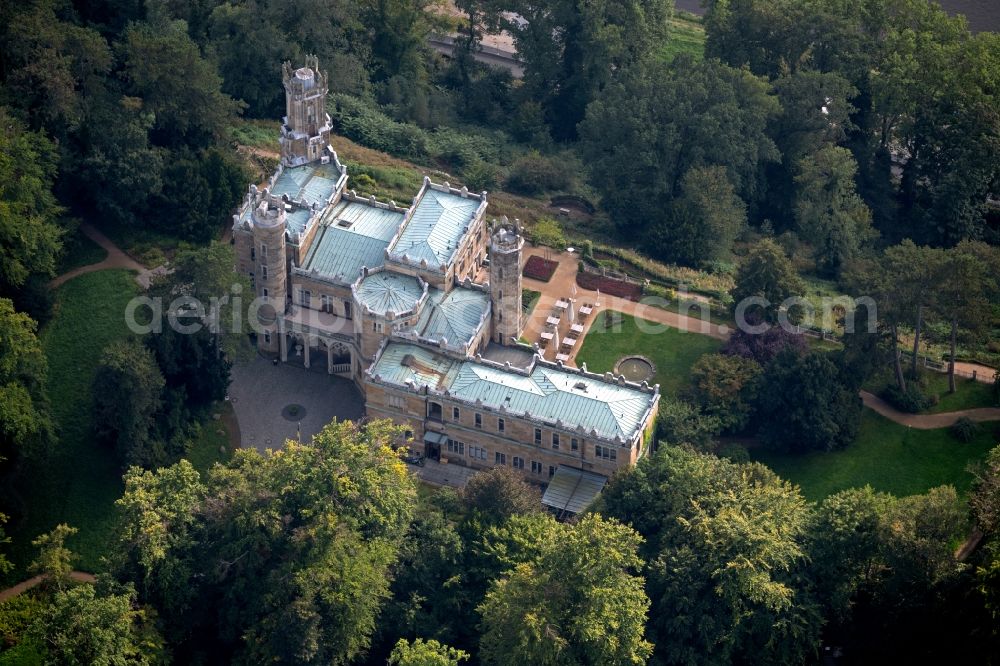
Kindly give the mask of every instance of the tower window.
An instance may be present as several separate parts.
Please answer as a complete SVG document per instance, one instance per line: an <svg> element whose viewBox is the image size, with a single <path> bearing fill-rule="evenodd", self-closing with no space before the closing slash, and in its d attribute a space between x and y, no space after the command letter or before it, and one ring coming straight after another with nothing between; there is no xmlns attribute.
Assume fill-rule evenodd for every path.
<svg viewBox="0 0 1000 666"><path fill-rule="evenodd" d="M268 279L268 271L267 266L263 265L261 267L261 273L263 281Z"/></svg>
<svg viewBox="0 0 1000 666"><path fill-rule="evenodd" d="M270 344L271 342L271 335L269 331L265 331L264 334L264 338L265 344Z"/></svg>
<svg viewBox="0 0 1000 666"><path fill-rule="evenodd" d="M267 259L267 247L264 243L261 246L261 252L260 252L262 261Z"/></svg>
<svg viewBox="0 0 1000 666"><path fill-rule="evenodd" d="M250 250L250 255L251 261L254 261L256 252L254 247L251 247Z"/></svg>

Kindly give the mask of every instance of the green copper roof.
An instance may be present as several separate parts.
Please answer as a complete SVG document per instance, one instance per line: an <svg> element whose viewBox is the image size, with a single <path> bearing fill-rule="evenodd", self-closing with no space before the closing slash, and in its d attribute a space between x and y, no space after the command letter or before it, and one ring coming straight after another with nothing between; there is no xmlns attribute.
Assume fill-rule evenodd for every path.
<svg viewBox="0 0 1000 666"><path fill-rule="evenodd" d="M529 413L531 418L550 423L561 423L561 427L572 430L582 426L585 433L612 440L616 437L627 441L643 423L643 418L658 398L657 394L537 363L529 376L471 360L454 360L414 345L394 342L388 344L370 372L385 381L403 386L406 379L413 379L419 385L426 384L439 391L447 390L452 396L496 410L502 410L519 415ZM427 372L415 373L403 361L407 355L420 360L420 368L429 368ZM428 376L432 381L417 381L421 376Z"/></svg>
<svg viewBox="0 0 1000 666"><path fill-rule="evenodd" d="M391 239L403 221L403 213L364 203L341 199L325 216L331 224L371 238L376 238L388 243Z"/></svg>
<svg viewBox="0 0 1000 666"><path fill-rule="evenodd" d="M308 272L315 270L322 276L347 284L353 283L360 275L363 266L372 269L384 266L384 249L404 218L402 213L357 202L341 200L326 214L303 264L303 268Z"/></svg>
<svg viewBox="0 0 1000 666"><path fill-rule="evenodd" d="M271 193L279 196L287 194L290 199L308 204L325 204L332 194L341 175L337 168L334 164L313 163L294 167L285 167L275 180L271 188Z"/></svg>
<svg viewBox="0 0 1000 666"><path fill-rule="evenodd" d="M482 291L457 287L445 295L441 290L432 290L415 328L418 335L427 340L440 341L444 339L453 344L461 343L467 345L478 331L484 316L488 313L490 303L489 294Z"/></svg>
<svg viewBox="0 0 1000 666"><path fill-rule="evenodd" d="M361 282L356 291L356 297L362 305L366 306L379 315L383 316L390 312L398 314L411 310L423 294L424 288L418 280L411 276L382 271L368 276Z"/></svg>
<svg viewBox="0 0 1000 666"><path fill-rule="evenodd" d="M454 378L454 374L462 362L457 361L420 346L407 344L390 343L386 347L371 370L373 375L379 375L383 381L403 387L412 381L414 388L426 385L437 391L444 391Z"/></svg>
<svg viewBox="0 0 1000 666"><path fill-rule="evenodd" d="M319 229L303 264L303 269L308 272L315 270L320 275L345 284L353 283L360 275L362 267L374 268L383 265L386 242L346 231L335 226L324 226Z"/></svg>
<svg viewBox="0 0 1000 666"><path fill-rule="evenodd" d="M286 228L293 238L298 234L304 231L312 214L311 210L307 208L294 208L293 210L286 212Z"/></svg>
<svg viewBox="0 0 1000 666"><path fill-rule="evenodd" d="M425 260L432 268L446 264L474 218L481 201L477 198L465 198L459 195L442 192L428 188L416 205L412 215L391 250L395 256L406 254L410 260L418 262Z"/></svg>

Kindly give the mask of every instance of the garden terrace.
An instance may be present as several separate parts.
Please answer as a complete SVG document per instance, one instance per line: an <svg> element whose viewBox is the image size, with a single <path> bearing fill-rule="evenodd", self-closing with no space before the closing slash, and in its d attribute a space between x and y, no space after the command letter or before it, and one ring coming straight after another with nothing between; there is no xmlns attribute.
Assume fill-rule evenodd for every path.
<svg viewBox="0 0 1000 666"><path fill-rule="evenodd" d="M528 278L544 282L548 282L552 277L558 266L558 262L542 258L536 255L532 255L528 259L523 268L523 275Z"/></svg>

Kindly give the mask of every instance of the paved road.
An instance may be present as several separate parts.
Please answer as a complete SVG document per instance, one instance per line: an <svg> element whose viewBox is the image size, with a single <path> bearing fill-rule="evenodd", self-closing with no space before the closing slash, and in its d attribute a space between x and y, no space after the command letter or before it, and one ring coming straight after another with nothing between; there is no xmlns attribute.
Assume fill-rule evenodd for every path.
<svg viewBox="0 0 1000 666"><path fill-rule="evenodd" d="M40 584L46 577L45 575L37 575L0 592L0 603L17 596L34 587ZM96 581L95 575L89 573L78 571L71 571L70 578L74 581L79 582L92 583Z"/></svg>
<svg viewBox="0 0 1000 666"><path fill-rule="evenodd" d="M287 439L296 439L297 425L301 424L301 439L306 442L335 418L357 420L364 414L361 395L350 380L328 375L323 371L307 370L291 363L274 365L270 360L257 356L251 361L233 366L229 395L237 417L242 447L255 447L260 451L280 448ZM304 408L305 414L292 421L282 415L284 407L295 404Z"/></svg>
<svg viewBox="0 0 1000 666"><path fill-rule="evenodd" d="M100 262L76 268L65 273L53 279L49 284L50 288L54 289L74 278L87 273L111 269L127 269L136 272L135 280L143 289L147 289L154 275L162 274L167 269L163 266L150 270L127 255L102 233L86 222L79 227L81 232L107 251L108 256Z"/></svg>
<svg viewBox="0 0 1000 666"><path fill-rule="evenodd" d="M866 391L861 391L860 393L865 406L899 424L918 429L924 430L945 428L952 425L961 418L966 417L977 422L1000 421L1000 408L980 408L935 414L912 414L899 411L877 396Z"/></svg>

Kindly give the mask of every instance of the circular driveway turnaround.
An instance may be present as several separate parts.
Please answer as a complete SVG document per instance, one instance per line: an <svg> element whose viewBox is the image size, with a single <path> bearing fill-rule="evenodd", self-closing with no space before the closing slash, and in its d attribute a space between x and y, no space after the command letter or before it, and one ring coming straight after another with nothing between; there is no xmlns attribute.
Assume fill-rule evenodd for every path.
<svg viewBox="0 0 1000 666"><path fill-rule="evenodd" d="M339 420L358 420L363 414L363 402L361 394L350 380L288 364L274 365L271 360L256 355L253 360L234 365L229 393L240 428L242 447L264 450L281 448L286 439L296 439L298 427L305 443L335 418ZM290 405L301 406L301 420L289 420L282 413Z"/></svg>

